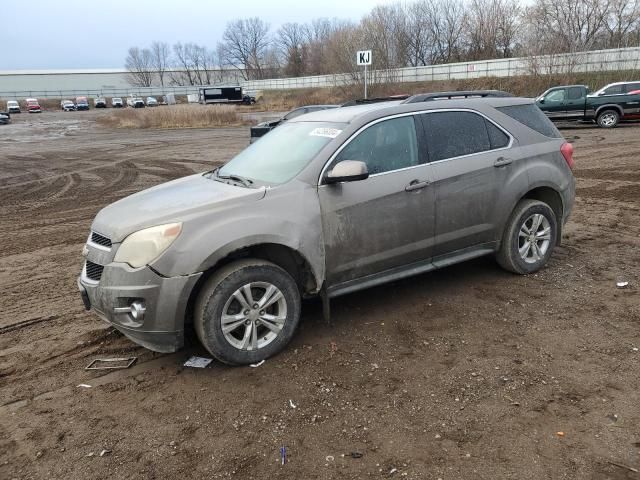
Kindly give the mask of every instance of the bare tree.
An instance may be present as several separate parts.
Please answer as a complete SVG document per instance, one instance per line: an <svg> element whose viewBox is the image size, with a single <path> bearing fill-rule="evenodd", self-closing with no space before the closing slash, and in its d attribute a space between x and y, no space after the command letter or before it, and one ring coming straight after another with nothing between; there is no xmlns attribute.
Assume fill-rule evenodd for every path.
<svg viewBox="0 0 640 480"><path fill-rule="evenodd" d="M173 45L173 49L175 62L175 68L171 73L171 77L172 83L184 85L184 84L193 85L195 84L195 79L191 61L190 43L185 45L179 42Z"/></svg>
<svg viewBox="0 0 640 480"><path fill-rule="evenodd" d="M640 30L640 0L611 0L609 14L604 25L606 32L606 43L602 46L606 48L624 47L637 44L638 40L638 33Z"/></svg>
<svg viewBox="0 0 640 480"><path fill-rule="evenodd" d="M466 18L467 42L467 57L472 60L480 60L511 56L519 24L520 8L516 0L471 0L468 9Z"/></svg>
<svg viewBox="0 0 640 480"><path fill-rule="evenodd" d="M153 68L159 79L161 86L164 86L165 73L168 67L170 52L169 45L164 42L154 41L151 46L152 64Z"/></svg>
<svg viewBox="0 0 640 480"><path fill-rule="evenodd" d="M132 47L128 49L128 54L125 61L125 67L128 71L127 80L132 85L142 87L148 87L152 85L153 75L153 65L152 54L149 49L143 49L141 50L137 47Z"/></svg>
<svg viewBox="0 0 640 480"><path fill-rule="evenodd" d="M269 31L269 25L256 17L246 19L240 19L228 23L224 32L222 41L219 45L219 50L222 62L237 69L246 80L264 78L268 49L270 44Z"/></svg>
<svg viewBox="0 0 640 480"><path fill-rule="evenodd" d="M373 68L388 70L408 65L409 47L406 16L401 4L378 6L362 19L360 26L365 44L373 51Z"/></svg>
<svg viewBox="0 0 640 480"><path fill-rule="evenodd" d="M605 26L609 17L612 0L535 0L534 4L527 10L526 19L536 32L537 39L541 53L572 52L588 50L594 46L605 30Z"/></svg>
<svg viewBox="0 0 640 480"><path fill-rule="evenodd" d="M296 77L305 74L306 70L307 56L309 50L308 45L310 36L309 27L305 25L297 23L286 23L281 26L276 35L275 43L284 64L284 75Z"/></svg>

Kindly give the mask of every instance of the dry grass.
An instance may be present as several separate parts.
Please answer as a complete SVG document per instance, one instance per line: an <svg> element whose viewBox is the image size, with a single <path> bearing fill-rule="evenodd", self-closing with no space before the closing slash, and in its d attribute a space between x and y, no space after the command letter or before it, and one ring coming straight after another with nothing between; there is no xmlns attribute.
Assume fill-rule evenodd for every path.
<svg viewBox="0 0 640 480"><path fill-rule="evenodd" d="M110 114L100 117L97 121L106 126L117 128L194 128L236 126L247 124L234 106L222 105L212 105L208 106L198 105L174 105L140 109L127 108L120 110L114 110Z"/></svg>

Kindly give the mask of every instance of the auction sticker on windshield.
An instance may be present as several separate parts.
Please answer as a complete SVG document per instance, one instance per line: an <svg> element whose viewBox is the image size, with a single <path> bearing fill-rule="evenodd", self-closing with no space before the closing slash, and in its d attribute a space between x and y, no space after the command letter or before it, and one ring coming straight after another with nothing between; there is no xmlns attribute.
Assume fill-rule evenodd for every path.
<svg viewBox="0 0 640 480"><path fill-rule="evenodd" d="M316 128L309 133L310 136L316 136L332 138L335 138L343 131L338 129L325 127L323 128Z"/></svg>

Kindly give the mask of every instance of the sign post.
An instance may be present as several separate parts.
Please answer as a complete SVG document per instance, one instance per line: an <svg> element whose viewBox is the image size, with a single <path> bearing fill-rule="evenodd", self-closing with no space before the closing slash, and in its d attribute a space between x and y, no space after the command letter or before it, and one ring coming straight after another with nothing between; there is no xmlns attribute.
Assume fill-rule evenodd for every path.
<svg viewBox="0 0 640 480"><path fill-rule="evenodd" d="M370 49L365 51L357 51L357 66L364 66L364 98L367 99L367 66L372 64L372 53Z"/></svg>

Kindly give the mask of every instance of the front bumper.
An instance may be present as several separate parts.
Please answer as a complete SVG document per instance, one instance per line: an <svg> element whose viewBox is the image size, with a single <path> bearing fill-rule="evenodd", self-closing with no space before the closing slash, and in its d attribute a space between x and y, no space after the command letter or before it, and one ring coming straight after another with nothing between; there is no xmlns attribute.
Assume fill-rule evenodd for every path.
<svg viewBox="0 0 640 480"><path fill-rule="evenodd" d="M175 352L184 345L184 325L188 300L193 287L202 274L174 277L163 277L148 267L134 269L125 264L111 263L105 266L99 282L95 282L87 278L84 274L79 277L77 282L85 308L91 309L101 318L117 329L133 341L151 350L161 352ZM129 307L133 301L143 302L146 309L143 319L136 320L130 313L114 310Z"/></svg>

